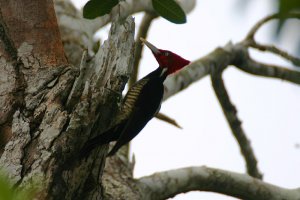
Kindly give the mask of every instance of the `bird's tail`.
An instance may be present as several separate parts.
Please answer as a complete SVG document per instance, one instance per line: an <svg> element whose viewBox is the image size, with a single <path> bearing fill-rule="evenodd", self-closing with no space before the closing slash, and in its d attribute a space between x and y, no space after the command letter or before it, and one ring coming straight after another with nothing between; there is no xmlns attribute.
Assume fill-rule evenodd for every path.
<svg viewBox="0 0 300 200"><path fill-rule="evenodd" d="M113 127L109 129L102 134L97 136L93 138L88 140L85 144L80 151L80 157L83 158L87 157L93 149L95 149L97 146L109 143L109 142L117 140L118 138L117 132L115 131L115 127Z"/></svg>

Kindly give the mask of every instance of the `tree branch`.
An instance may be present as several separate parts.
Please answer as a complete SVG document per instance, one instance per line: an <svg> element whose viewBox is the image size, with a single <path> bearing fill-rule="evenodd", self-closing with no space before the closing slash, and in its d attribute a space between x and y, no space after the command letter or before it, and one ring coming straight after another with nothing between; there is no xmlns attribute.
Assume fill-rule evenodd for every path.
<svg viewBox="0 0 300 200"><path fill-rule="evenodd" d="M257 166L257 161L256 159L249 140L248 140L246 135L241 125L241 121L239 119L237 115L237 111L235 107L231 102L229 96L227 92L221 76L221 72L211 73L211 78L213 87L216 95L221 105L224 114L228 122L234 136L239 144L240 149L243 156L246 162L247 169L247 173L251 176L261 179L262 175L259 171L258 167Z"/></svg>
<svg viewBox="0 0 300 200"><path fill-rule="evenodd" d="M264 45L257 42L254 37L258 30L265 24L271 20L276 19L280 19L281 17L282 16L278 13L271 15L264 18L257 23L255 25L249 32L243 42L247 45L248 45L252 47L261 51L265 51L273 53L289 61L295 65L296 66L300 66L300 59L296 57L291 55L285 51L284 51L273 45ZM300 12L291 12L286 15L286 18L299 18L300 20Z"/></svg>
<svg viewBox="0 0 300 200"><path fill-rule="evenodd" d="M261 51L265 51L273 53L289 61L296 66L300 66L300 59L290 54L285 51L284 51L273 45L267 45L259 44L258 42L252 41L254 42L250 43L250 46Z"/></svg>
<svg viewBox="0 0 300 200"><path fill-rule="evenodd" d="M141 187L146 189L150 192L144 192L145 197L142 199L149 200L161 200L173 197L178 194L196 190L201 191L206 191L215 192L243 199L252 200L264 200L268 199L277 200L281 200L285 199L292 200L298 200L300 197L300 189L285 189L262 181L249 176L248 175L222 170L201 166L203 167L189 167L157 173L146 177L143 177L137 180Z"/></svg>
<svg viewBox="0 0 300 200"><path fill-rule="evenodd" d="M265 24L271 20L276 19L278 19L282 16L278 13L277 13L268 16L262 19L254 25L247 35L245 39L246 40L254 40L254 37L258 30ZM300 18L300 12L291 12L286 14L285 18Z"/></svg>
<svg viewBox="0 0 300 200"><path fill-rule="evenodd" d="M238 68L248 73L252 74L266 77L277 78L291 82L296 84L300 84L300 73L299 71L287 69L286 67L269 64L264 63L253 60L250 56L245 46L238 44L236 45L237 55L238 60L234 60L232 64L236 66Z"/></svg>
<svg viewBox="0 0 300 200"><path fill-rule="evenodd" d="M215 68L216 66L224 68L229 65L230 65L232 61L235 56L234 46L229 42L224 48L218 48L213 51L207 55L195 61L194 61L182 70L175 74L168 77L164 83L165 88L164 99L165 100L177 93L185 89L193 83L201 79L210 73L212 68Z"/></svg>
<svg viewBox="0 0 300 200"><path fill-rule="evenodd" d="M182 129L182 127L173 119L166 115L162 113L157 113L155 117L158 119L170 124L180 129Z"/></svg>

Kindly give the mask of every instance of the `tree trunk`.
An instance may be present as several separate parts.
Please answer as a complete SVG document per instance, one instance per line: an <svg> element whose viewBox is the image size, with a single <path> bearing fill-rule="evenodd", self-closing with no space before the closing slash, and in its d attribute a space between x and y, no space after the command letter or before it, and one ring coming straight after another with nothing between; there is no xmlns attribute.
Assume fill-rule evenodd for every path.
<svg viewBox="0 0 300 200"><path fill-rule="evenodd" d="M54 6L52 1L32 1L26 0L6 1L2 0L0 25L1 31L1 70L0 74L1 88L0 104L1 108L0 117L2 145L2 153L0 164L8 174L14 186L25 187L31 182L39 182L39 188L38 199L103 199L103 184L107 184L107 199L138 199L139 193L134 187L132 175L132 165L128 162L127 157L115 157L109 160L106 171L106 175L102 178L105 162L105 153L108 147L104 145L87 158L83 159L77 157L80 148L88 138L100 133L102 129L108 127L113 120L114 115L118 108L119 101L133 64L134 40L134 22L132 17L128 17L126 21L116 18L111 27L109 37L94 56L90 57L86 51L81 46L80 57L72 57L69 50L70 62L66 59L55 14ZM73 44L68 43L64 46L68 49Z"/></svg>

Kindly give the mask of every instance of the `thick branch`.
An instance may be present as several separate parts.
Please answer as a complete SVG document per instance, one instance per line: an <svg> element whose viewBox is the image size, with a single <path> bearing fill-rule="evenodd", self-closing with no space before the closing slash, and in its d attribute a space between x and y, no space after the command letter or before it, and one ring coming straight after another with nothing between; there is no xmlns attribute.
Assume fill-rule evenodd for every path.
<svg viewBox="0 0 300 200"><path fill-rule="evenodd" d="M260 44L257 42L252 41L254 42L250 43L250 46L261 51L264 51L273 53L289 61L296 66L300 66L300 59L292 55L285 51L284 51L273 45L270 45Z"/></svg>
<svg viewBox="0 0 300 200"><path fill-rule="evenodd" d="M249 140L248 140L246 135L241 125L241 121L239 119L237 115L237 111L235 107L231 102L229 96L227 92L220 73L216 72L218 73L212 73L211 78L213 87L216 95L222 107L222 109L227 120L229 124L233 134L239 144L241 152L246 161L247 169L248 174L254 177L261 179L262 175L257 167L257 161L256 159Z"/></svg>
<svg viewBox="0 0 300 200"><path fill-rule="evenodd" d="M212 52L205 56L193 62L188 66L174 75L168 77L164 84L165 88L164 99L165 100L177 93L187 88L191 84L201 79L210 73L211 69L217 66L223 68L231 64L232 61L235 56L233 49L234 46L230 43L223 48L217 48Z"/></svg>
<svg viewBox="0 0 300 200"><path fill-rule="evenodd" d="M143 199L152 200L160 200L173 197L178 194L196 190L201 191L206 191L215 192L243 199L252 200L267 200L265 199L280 200L286 199L291 200L298 200L300 197L300 189L285 189L262 181L249 176L248 175L222 170L201 166L203 167L194 167L184 168L162 172L151 175L152 176L143 177L137 180L142 188L148 189L148 193L144 192L145 196Z"/></svg>
<svg viewBox="0 0 300 200"><path fill-rule="evenodd" d="M286 69L282 67L274 65L267 64L259 62L257 62L253 60L248 60L244 65L236 66L239 68L249 73L262 76L268 77L277 78L288 81L293 83L300 84L300 72L293 70Z"/></svg>
<svg viewBox="0 0 300 200"><path fill-rule="evenodd" d="M238 68L248 73L252 74L266 77L277 78L288 81L293 83L300 84L300 73L299 71L287 69L286 67L269 64L259 62L252 59L249 54L247 48L240 43L236 45L237 56L238 58L237 60L233 61L232 65L233 64Z"/></svg>

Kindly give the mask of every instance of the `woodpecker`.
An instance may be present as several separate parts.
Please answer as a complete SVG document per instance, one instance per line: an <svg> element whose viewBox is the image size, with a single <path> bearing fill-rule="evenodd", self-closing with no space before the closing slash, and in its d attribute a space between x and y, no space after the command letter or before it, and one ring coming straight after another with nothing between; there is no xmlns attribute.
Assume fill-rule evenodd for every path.
<svg viewBox="0 0 300 200"><path fill-rule="evenodd" d="M112 141L117 141L107 156L113 156L122 146L126 144L134 138L159 111L164 93L164 88L163 83L167 76L181 69L191 62L170 51L156 48L155 46L143 38L139 39L151 50L159 65L158 68L141 79L132 86L127 93L122 102L120 110L116 117L115 124L102 134L91 139L86 142L81 151L82 156L86 156L96 147L100 145L106 144Z"/></svg>

